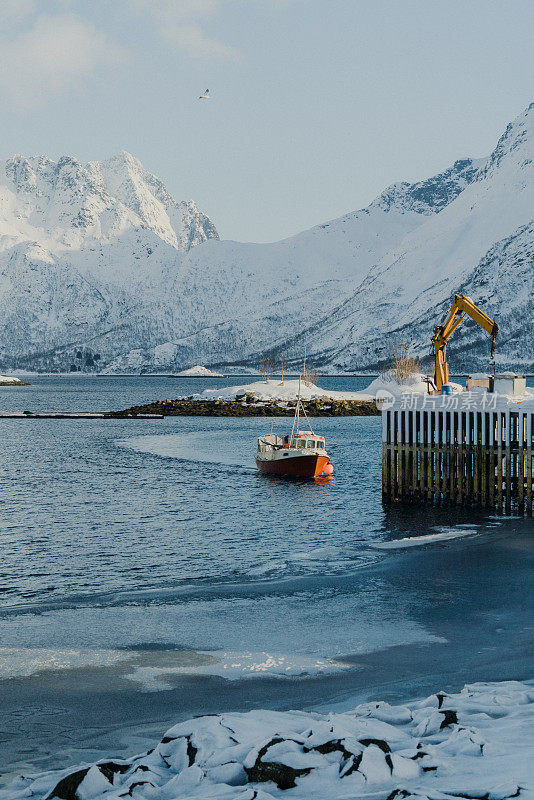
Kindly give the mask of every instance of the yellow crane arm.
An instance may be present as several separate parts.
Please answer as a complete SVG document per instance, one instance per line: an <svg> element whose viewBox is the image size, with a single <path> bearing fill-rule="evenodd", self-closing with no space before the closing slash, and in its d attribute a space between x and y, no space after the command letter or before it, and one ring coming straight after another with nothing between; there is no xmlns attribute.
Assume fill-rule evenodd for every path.
<svg viewBox="0 0 534 800"><path fill-rule="evenodd" d="M485 330L492 335L491 355L493 359L495 347L495 342L498 331L498 326L493 320L474 304L471 299L462 295L456 295L448 315L443 324L434 328L433 344L435 352L435 382L436 391L441 391L441 386L449 381L449 369L446 359L446 348L449 338L462 322L466 314Z"/></svg>

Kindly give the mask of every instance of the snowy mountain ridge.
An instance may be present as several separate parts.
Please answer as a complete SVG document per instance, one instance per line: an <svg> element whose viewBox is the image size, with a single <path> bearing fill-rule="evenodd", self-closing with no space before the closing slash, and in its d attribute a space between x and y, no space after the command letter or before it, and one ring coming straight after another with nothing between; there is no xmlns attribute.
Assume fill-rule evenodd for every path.
<svg viewBox="0 0 534 800"><path fill-rule="evenodd" d="M444 172L419 183L394 183L367 207L279 242L260 245L219 240L214 224L191 202L176 202L162 183L127 152L85 165L68 156L59 159L14 157L0 165L0 367L55 370L178 371L200 363L225 371L233 366L254 365L264 356L300 364L305 344L316 366L333 372L374 368L390 358L392 341L405 340L421 357L427 354L433 325L444 315L455 291L469 294L499 321L502 330L497 354L501 365L532 370L534 235L534 103L507 128L489 159L460 159ZM487 344L481 331L466 324L453 343L456 366L487 368Z"/></svg>
<svg viewBox="0 0 534 800"><path fill-rule="evenodd" d="M193 201L176 203L159 180L143 168L140 162L128 153L122 151L104 162L91 162L85 166L73 158L65 156L55 162L43 156L28 159L17 155L0 165L2 234L7 233L4 226L11 224L13 234L23 240L34 232L37 241L71 249L79 248L84 239L92 238L109 242L129 226L148 228L173 247L185 251L209 238L218 238L216 230L210 220L198 211ZM5 235L0 242L5 243Z"/></svg>

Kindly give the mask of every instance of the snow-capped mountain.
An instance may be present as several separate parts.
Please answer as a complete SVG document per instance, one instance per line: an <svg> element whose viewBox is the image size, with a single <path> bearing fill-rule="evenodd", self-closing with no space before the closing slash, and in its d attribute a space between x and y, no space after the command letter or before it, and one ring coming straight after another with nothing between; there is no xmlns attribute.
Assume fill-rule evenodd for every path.
<svg viewBox="0 0 534 800"><path fill-rule="evenodd" d="M397 183L385 190L370 206L276 243L258 245L219 240L213 223L191 202L175 202L159 179L147 172L136 158L123 152L105 161L83 165L69 156L59 159L14 157L0 166L0 368L79 369L118 371L178 371L198 363L216 366L253 365L264 355L300 363L305 343L317 366L337 371L371 368L389 359L392 341L404 340L420 355L427 354L433 326L446 312L454 292L469 294L500 322L499 364L532 369L534 234L534 103L509 126L488 159L462 159L435 177L415 184ZM482 332L467 323L450 345L454 366L487 368L487 343Z"/></svg>
<svg viewBox="0 0 534 800"><path fill-rule="evenodd" d="M176 203L161 182L125 151L105 161L83 165L68 156L55 162L43 157L26 159L18 155L0 165L0 325L2 329L2 361L69 369L73 350L86 349L90 363L96 351L89 344L92 339L118 331L115 343L106 349L110 356L138 342L156 341L174 334L174 311L164 305L163 298L179 269L180 259L194 246L218 236L214 225L192 202Z"/></svg>
<svg viewBox="0 0 534 800"><path fill-rule="evenodd" d="M423 355L435 323L446 315L453 294L459 292L473 297L501 326L496 360L501 364L532 370L534 359L532 332L534 327L534 103L507 128L490 157L482 164L470 183L455 199L408 234L372 268L351 298L334 312L322 330L322 342L311 336L316 357L341 366L378 362L388 357L392 339L414 342ZM463 367L488 366L488 341L478 327L466 325L451 344L456 354L455 365Z"/></svg>

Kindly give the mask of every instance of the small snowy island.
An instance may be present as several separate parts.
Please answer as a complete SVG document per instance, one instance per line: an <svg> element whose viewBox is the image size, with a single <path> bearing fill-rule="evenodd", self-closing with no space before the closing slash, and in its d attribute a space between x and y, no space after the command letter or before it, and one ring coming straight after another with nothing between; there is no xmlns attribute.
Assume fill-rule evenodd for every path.
<svg viewBox="0 0 534 800"><path fill-rule="evenodd" d="M209 388L192 395L171 400L164 400L124 410L117 414L125 416L134 416L138 414L155 414L173 416L293 416L299 390L299 379L284 380L272 379L264 381L257 381L247 384L213 389ZM328 390L311 383L300 382L300 396L306 411L312 416L373 416L379 414L375 399L383 384L382 379L376 379L363 391L356 392Z"/></svg>
<svg viewBox="0 0 534 800"><path fill-rule="evenodd" d="M173 416L293 416L299 390L302 403L310 416L375 416L380 414L380 408L383 398L400 396L404 393L426 394L428 385L425 376L419 373L410 376L406 381L399 383L390 371L374 379L363 391L342 391L323 388L311 382L300 381L294 378L283 380L276 378L220 388L208 388L190 396L158 401L141 406L132 407L116 414L124 416L134 416L138 414L155 414Z"/></svg>
<svg viewBox="0 0 534 800"><path fill-rule="evenodd" d="M176 374L181 377L226 377L220 373L211 370L201 365L195 365Z"/></svg>
<svg viewBox="0 0 534 800"><path fill-rule="evenodd" d="M25 386L29 384L16 377L6 376L0 375L0 386Z"/></svg>

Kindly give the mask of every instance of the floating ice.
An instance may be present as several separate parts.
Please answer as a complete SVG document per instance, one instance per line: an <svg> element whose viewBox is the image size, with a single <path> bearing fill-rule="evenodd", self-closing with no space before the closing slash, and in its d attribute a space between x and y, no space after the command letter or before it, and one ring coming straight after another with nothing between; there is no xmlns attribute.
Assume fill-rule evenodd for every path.
<svg viewBox="0 0 534 800"><path fill-rule="evenodd" d="M480 531L474 529L446 529L439 532L420 536L408 537L395 540L373 543L370 546L377 549L398 549L424 545L427 544L437 543L458 538L477 535Z"/></svg>
<svg viewBox="0 0 534 800"><path fill-rule="evenodd" d="M74 648L16 647L0 647L0 679L5 680L10 678L27 676L47 670L69 670L87 666L98 667L111 666L126 659L127 654L118 650L108 649Z"/></svg>

